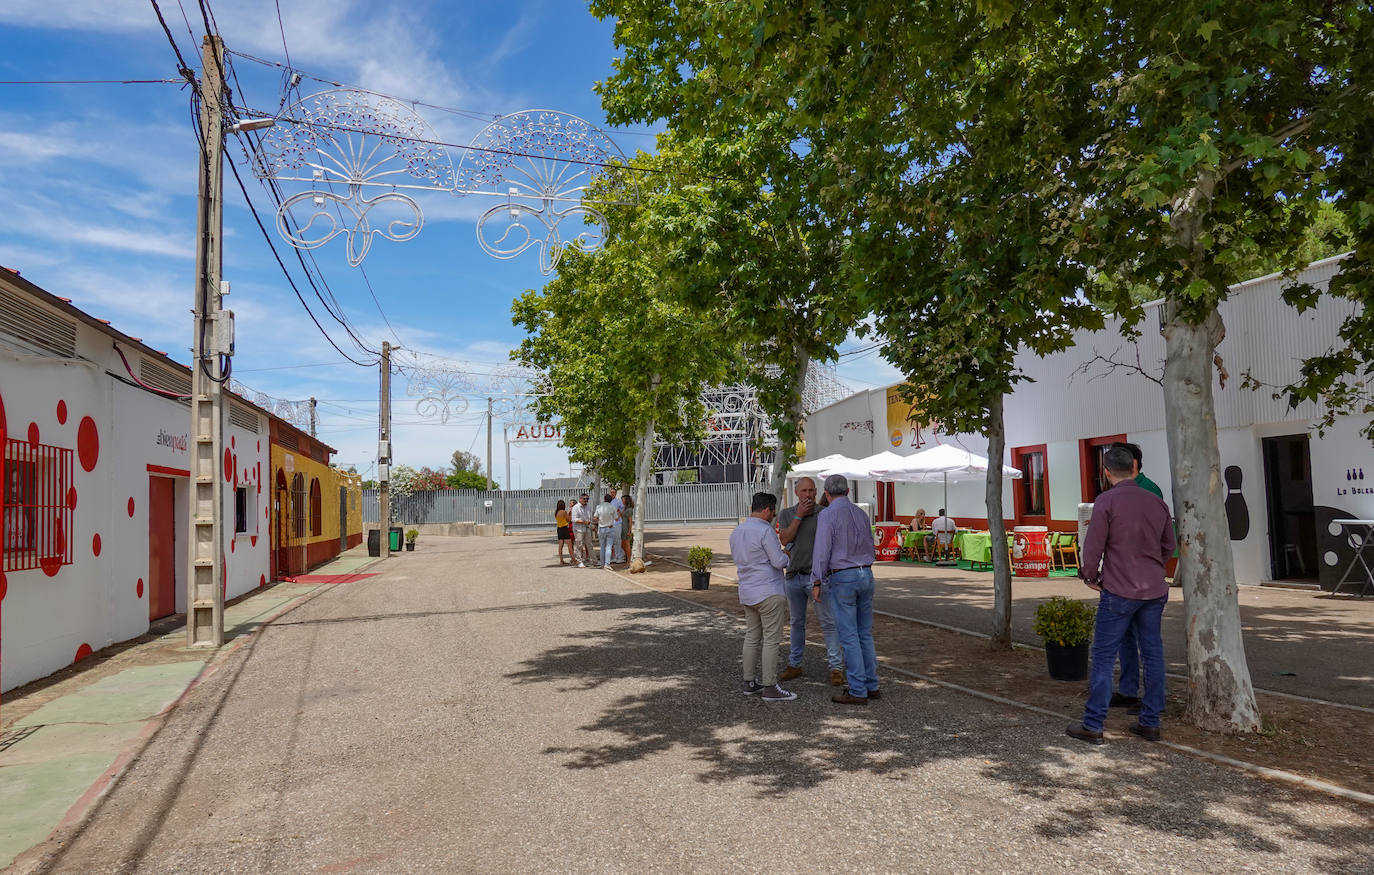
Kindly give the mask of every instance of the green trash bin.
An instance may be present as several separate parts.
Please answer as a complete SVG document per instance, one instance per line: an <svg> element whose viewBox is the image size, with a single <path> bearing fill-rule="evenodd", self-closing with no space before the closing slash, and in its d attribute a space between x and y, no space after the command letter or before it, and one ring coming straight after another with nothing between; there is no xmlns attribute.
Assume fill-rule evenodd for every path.
<svg viewBox="0 0 1374 875"><path fill-rule="evenodd" d="M394 527L389 530L390 534L389 541L389 549L393 552L400 552L402 549L403 535L403 531L401 527Z"/></svg>

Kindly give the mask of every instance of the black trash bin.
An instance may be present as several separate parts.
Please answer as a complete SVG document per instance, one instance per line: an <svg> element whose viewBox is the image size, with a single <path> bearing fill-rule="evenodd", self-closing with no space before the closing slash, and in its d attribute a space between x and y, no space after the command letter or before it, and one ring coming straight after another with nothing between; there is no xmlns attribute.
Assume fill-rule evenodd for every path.
<svg viewBox="0 0 1374 875"><path fill-rule="evenodd" d="M367 544L368 554L371 557L380 557L381 531L374 528L368 532Z"/></svg>

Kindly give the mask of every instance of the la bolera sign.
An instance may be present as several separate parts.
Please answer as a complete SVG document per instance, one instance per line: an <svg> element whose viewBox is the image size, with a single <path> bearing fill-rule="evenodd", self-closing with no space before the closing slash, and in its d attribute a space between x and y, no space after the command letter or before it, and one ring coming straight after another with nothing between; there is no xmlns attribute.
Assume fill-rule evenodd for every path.
<svg viewBox="0 0 1374 875"><path fill-rule="evenodd" d="M554 442L561 441L562 437L561 425L535 423L533 424L518 424L514 426L509 439L513 442Z"/></svg>

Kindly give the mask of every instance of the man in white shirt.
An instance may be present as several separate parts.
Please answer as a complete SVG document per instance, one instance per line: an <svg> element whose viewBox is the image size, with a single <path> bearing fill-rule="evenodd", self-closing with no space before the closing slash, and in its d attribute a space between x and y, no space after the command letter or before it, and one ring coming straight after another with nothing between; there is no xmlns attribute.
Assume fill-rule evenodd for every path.
<svg viewBox="0 0 1374 875"><path fill-rule="evenodd" d="M608 567L612 564L617 529L620 518L620 512L612 502L612 495L608 493L603 496L603 501L596 506L595 514L601 551L601 563L603 567Z"/></svg>
<svg viewBox="0 0 1374 875"><path fill-rule="evenodd" d="M787 607L783 572L791 560L783 551L773 523L776 513L777 498L770 493L760 492L753 495L750 516L738 525L730 536L730 550L737 569L738 597L744 609L746 628L743 646L743 692L747 695L757 695L766 701L788 701L796 698L796 694L786 690L778 684L779 645ZM755 674L756 668L760 669L758 679Z"/></svg>
<svg viewBox="0 0 1374 875"><path fill-rule="evenodd" d="M578 560L578 567L586 568L588 562L593 562L591 552L593 515L588 503L590 498L587 493L583 493L573 507L570 515L574 539L574 555Z"/></svg>
<svg viewBox="0 0 1374 875"><path fill-rule="evenodd" d="M614 534L614 562L623 564L626 560L621 544L624 539L623 530L623 519L624 503L622 499L618 497L616 488L610 488L608 492L612 505L617 509L617 515Z"/></svg>
<svg viewBox="0 0 1374 875"><path fill-rule="evenodd" d="M954 535L957 530L957 525L951 518L947 516L945 508L940 508L938 516L932 523L932 530L935 536L938 553L946 558L950 552L950 548Z"/></svg>

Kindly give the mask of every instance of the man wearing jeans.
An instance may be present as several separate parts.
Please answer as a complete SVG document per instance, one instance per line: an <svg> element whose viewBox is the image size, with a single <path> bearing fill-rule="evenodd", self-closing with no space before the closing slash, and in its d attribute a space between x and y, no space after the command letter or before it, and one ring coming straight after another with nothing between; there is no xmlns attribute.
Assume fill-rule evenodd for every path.
<svg viewBox="0 0 1374 875"><path fill-rule="evenodd" d="M789 701L797 696L778 685L778 654L786 602L784 591L783 569L788 566L788 558L782 550L773 522L776 512L777 498L769 492L754 493L751 504L751 515L738 525L729 538L730 548L737 570L739 600L744 608L746 627L742 655L743 691L746 695L758 695L766 701ZM760 678L755 677L761 660Z"/></svg>
<svg viewBox="0 0 1374 875"><path fill-rule="evenodd" d="M1123 638L1119 653L1120 671L1117 691L1113 692L1109 706L1126 708L1128 715L1140 714L1140 667L1139 646L1135 634L1129 628ZM1163 493L1159 486L1143 473L1143 453L1136 443L1117 442L1110 446L1123 448L1132 454L1134 481L1145 490L1163 499Z"/></svg>
<svg viewBox="0 0 1374 875"><path fill-rule="evenodd" d="M779 515L779 538L790 559L785 575L785 584L790 620L788 667L780 674L780 681L787 681L802 676L807 613L812 591L810 575L818 512L815 501L817 491L813 478L801 477L795 485L797 504L783 509ZM823 585L820 600L815 603L815 612L822 629L832 685L844 685L843 662L833 615L828 605L828 594Z"/></svg>
<svg viewBox="0 0 1374 875"><path fill-rule="evenodd" d="M823 581L827 589L847 672L848 689L831 697L838 704L863 705L881 697L876 671L876 654L872 634L874 583L871 567L875 555L871 525L866 513L848 500L849 487L845 476L835 474L826 478L824 486L830 504L819 514L811 567L813 600L819 601Z"/></svg>
<svg viewBox="0 0 1374 875"><path fill-rule="evenodd" d="M1175 538L1167 505L1135 483L1132 454L1124 447L1112 447L1103 454L1103 465L1111 487L1096 499L1082 553L1080 573L1088 587L1101 592L1094 633L1089 693L1082 722L1066 727L1067 735L1094 744L1104 743L1102 731L1112 694L1113 668L1127 630L1135 632L1144 668L1144 689L1139 720L1129 726L1129 731L1151 742L1160 740L1160 720L1165 698L1164 666L1161 618L1169 593L1164 574L1165 564L1175 550Z"/></svg>

